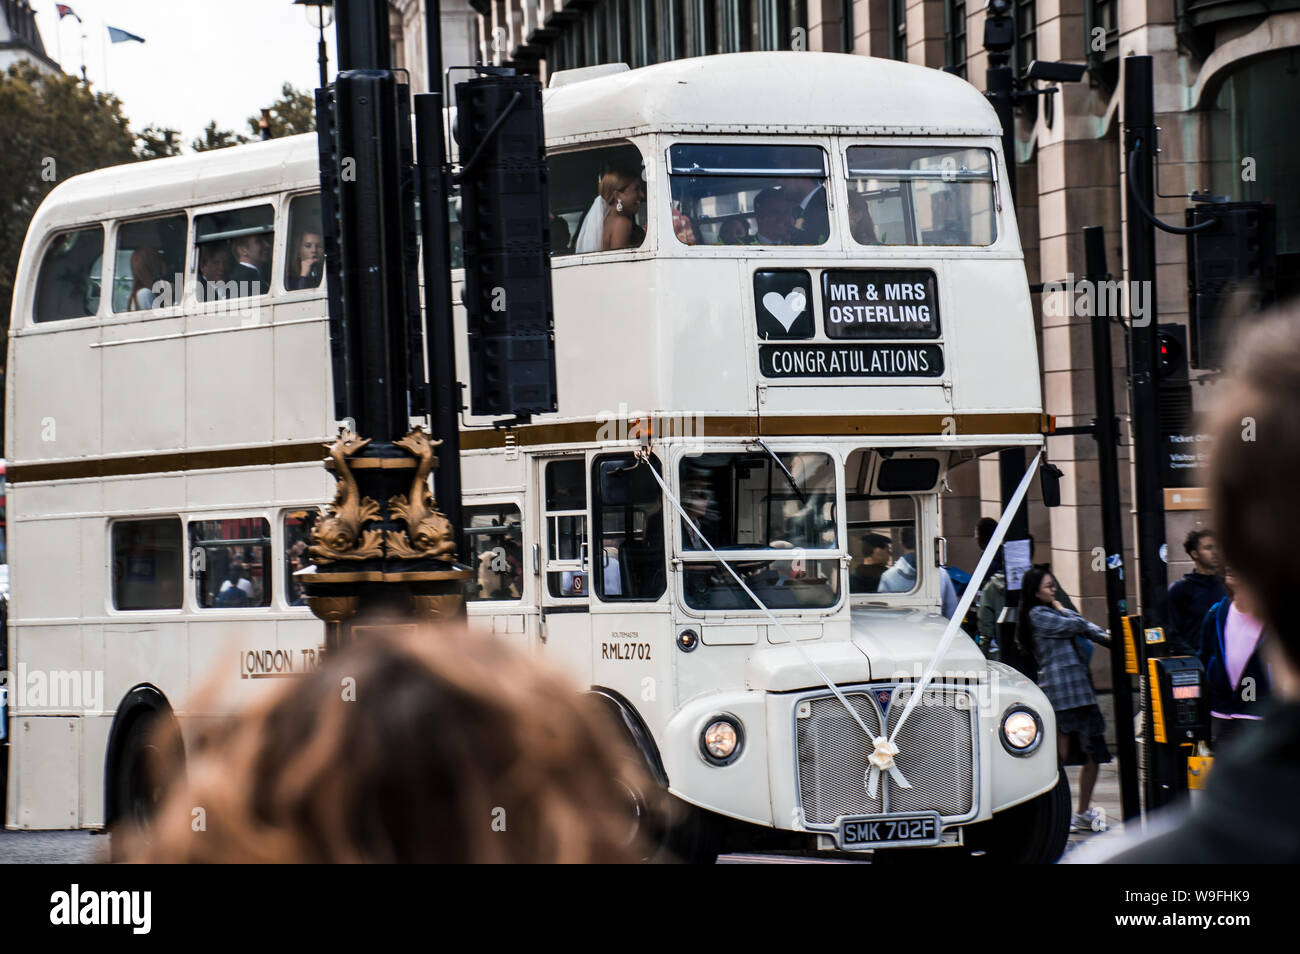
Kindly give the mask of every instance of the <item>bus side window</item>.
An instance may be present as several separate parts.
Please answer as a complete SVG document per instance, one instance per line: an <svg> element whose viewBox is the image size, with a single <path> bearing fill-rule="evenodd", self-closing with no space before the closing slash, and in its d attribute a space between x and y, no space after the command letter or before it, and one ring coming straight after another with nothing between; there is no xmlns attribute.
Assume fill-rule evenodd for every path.
<svg viewBox="0 0 1300 954"><path fill-rule="evenodd" d="M289 243L287 247L284 286L288 291L316 288L321 284L324 265L323 233L319 192L296 197L291 201L289 219Z"/></svg>
<svg viewBox="0 0 1300 954"><path fill-rule="evenodd" d="M180 303L182 287L178 285L183 273L188 216L182 213L165 217L119 224L112 282L112 311L118 313L169 307Z"/></svg>
<svg viewBox="0 0 1300 954"><path fill-rule="evenodd" d="M43 257L37 281L33 319L36 323L91 316L98 312L101 292L104 228L97 225L61 233L52 239Z"/></svg>
<svg viewBox="0 0 1300 954"><path fill-rule="evenodd" d="M294 576L297 572L310 564L307 554L312 530L320 512L315 509L305 509L286 512L283 519L283 542L285 558L285 600L291 606L306 606L304 585Z"/></svg>
<svg viewBox="0 0 1300 954"><path fill-rule="evenodd" d="M548 184L550 207L550 236L552 257L583 253L639 247L644 241L647 209L646 190L642 172L643 158L635 145L625 142L552 155L548 159ZM604 248L602 230L606 215L617 214L620 200L625 214L632 217L630 233L624 243L614 248Z"/></svg>
<svg viewBox="0 0 1300 954"><path fill-rule="evenodd" d="M264 517L241 518L194 521L190 523L191 566L194 574L197 605L204 608L232 608L270 605L270 590L267 570L270 565L270 546L269 523Z"/></svg>
<svg viewBox="0 0 1300 954"><path fill-rule="evenodd" d="M269 292L273 267L274 231L274 208L268 204L199 215L195 220L195 241L198 254L198 297L204 301L258 296Z"/></svg>
<svg viewBox="0 0 1300 954"><path fill-rule="evenodd" d="M586 598L588 594L588 580L583 558L586 539L586 508L584 462L580 459L550 461L545 467L545 520L547 541L546 558L546 573L548 592L555 598Z"/></svg>
<svg viewBox="0 0 1300 954"><path fill-rule="evenodd" d="M523 552L520 508L513 503L467 507L463 509L464 538L462 551L466 561L475 571L474 581L469 588L468 601L517 600L521 598L523 587Z"/></svg>
<svg viewBox="0 0 1300 954"><path fill-rule="evenodd" d="M631 453L597 457L593 466L593 539L599 543L594 555L594 576L597 592L603 601L653 601L662 596L666 588L666 572L662 494L659 486L644 464L639 465ZM660 472L659 460L652 459L652 466Z"/></svg>
<svg viewBox="0 0 1300 954"><path fill-rule="evenodd" d="M181 522L179 516L141 520L127 520L114 522L111 527L113 607L118 610L181 609L183 596L183 551Z"/></svg>

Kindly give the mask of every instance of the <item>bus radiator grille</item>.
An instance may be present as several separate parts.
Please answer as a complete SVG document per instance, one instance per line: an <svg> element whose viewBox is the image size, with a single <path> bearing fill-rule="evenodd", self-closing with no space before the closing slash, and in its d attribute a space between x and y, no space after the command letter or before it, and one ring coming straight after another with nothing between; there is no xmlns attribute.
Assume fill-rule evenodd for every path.
<svg viewBox="0 0 1300 954"><path fill-rule="evenodd" d="M833 695L811 699L809 716L798 719L796 737L799 787L804 820L808 825L833 826L839 817L897 812L934 811L948 819L970 814L974 795L974 735L971 697L962 690L927 690L924 699L914 708L896 741L899 747L898 767L913 787L905 789L886 779L873 799L867 796L864 782L872 743L863 737L862 730ZM884 723L891 732L907 703L910 688L873 687L871 692L844 693L871 731L878 734L882 721L876 695L882 690L893 690Z"/></svg>

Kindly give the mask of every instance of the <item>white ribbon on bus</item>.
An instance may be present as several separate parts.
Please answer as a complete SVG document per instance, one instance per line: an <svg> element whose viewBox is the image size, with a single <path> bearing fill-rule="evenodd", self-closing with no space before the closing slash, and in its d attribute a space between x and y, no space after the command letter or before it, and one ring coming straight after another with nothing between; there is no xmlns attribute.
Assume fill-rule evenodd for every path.
<svg viewBox="0 0 1300 954"><path fill-rule="evenodd" d="M999 520L996 528L975 569L926 669L911 694L901 716L889 736L873 736L858 713L831 678L772 613L703 534L675 497L648 458L650 448L644 447L636 454L640 463L644 463L676 511L743 590L809 665L873 743L874 750L868 758L869 765L864 782L868 796L874 798L878 788L880 774L887 773L901 789L912 787L894 761L900 752L894 741L934 675L940 662L950 646L1008 530L1012 518L1020 507L1042 455L1041 449L1035 456Z"/></svg>

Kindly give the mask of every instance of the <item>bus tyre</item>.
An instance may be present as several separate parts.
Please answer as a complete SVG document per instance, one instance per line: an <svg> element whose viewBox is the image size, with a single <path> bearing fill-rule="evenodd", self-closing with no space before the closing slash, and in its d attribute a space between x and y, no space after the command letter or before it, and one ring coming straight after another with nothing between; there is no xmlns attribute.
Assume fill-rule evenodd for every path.
<svg viewBox="0 0 1300 954"><path fill-rule="evenodd" d="M650 791L638 791L635 784L625 779L619 779L618 786L621 792L626 792L626 813L628 821L627 845L635 846L639 860L643 863L658 864L691 863L711 864L716 861L718 850L715 827L705 812L680 800L652 781L645 782L654 788ZM644 765L639 764L632 778L645 778Z"/></svg>
<svg viewBox="0 0 1300 954"><path fill-rule="evenodd" d="M145 710L129 724L119 750L110 782L113 787L115 816L108 821L115 834L128 835L132 838L147 838L149 828L163 798L165 783L156 770L163 762L164 754L159 746L158 730L166 728L163 723L167 716L151 710ZM114 860L121 860L124 846L116 836L110 846Z"/></svg>
<svg viewBox="0 0 1300 954"><path fill-rule="evenodd" d="M997 862L1013 864L1054 864L1064 852L1069 832L1071 795L1068 778L1064 769L1060 767L1056 786L1040 796L996 814L991 820L972 827L968 832L967 845L973 850L983 850L986 857Z"/></svg>

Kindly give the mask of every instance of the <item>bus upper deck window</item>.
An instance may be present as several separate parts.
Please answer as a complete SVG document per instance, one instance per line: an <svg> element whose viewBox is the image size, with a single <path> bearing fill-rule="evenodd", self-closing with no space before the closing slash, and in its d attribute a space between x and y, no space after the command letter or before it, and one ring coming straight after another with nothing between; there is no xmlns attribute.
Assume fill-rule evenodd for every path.
<svg viewBox="0 0 1300 954"><path fill-rule="evenodd" d="M830 229L825 186L827 167L824 150L814 145L758 144L700 144L682 143L671 146L668 151L674 230L679 242L688 245L822 245L829 239Z"/></svg>
<svg viewBox="0 0 1300 954"><path fill-rule="evenodd" d="M255 206L200 215L195 219L195 240L198 253L198 295L203 301L259 296L270 291L273 268L274 232L274 209L270 204Z"/></svg>
<svg viewBox="0 0 1300 954"><path fill-rule="evenodd" d="M113 276L112 311L118 313L163 308L179 304L186 242L187 216L182 213L164 217L121 224L118 229Z"/></svg>
<svg viewBox="0 0 1300 954"><path fill-rule="evenodd" d="M624 142L556 154L548 157L549 228L552 257L636 248L644 242L646 218L646 185L642 172L643 160L637 146Z"/></svg>
<svg viewBox="0 0 1300 954"><path fill-rule="evenodd" d="M990 246L996 238L996 230L992 154L988 149L923 146L858 145L847 149L847 164L850 234L859 245Z"/></svg>
<svg viewBox="0 0 1300 954"><path fill-rule="evenodd" d="M97 225L61 233L52 240L45 253L40 266L35 297L34 321L38 323L57 320L92 316L97 314L100 300L104 235L103 227Z"/></svg>

